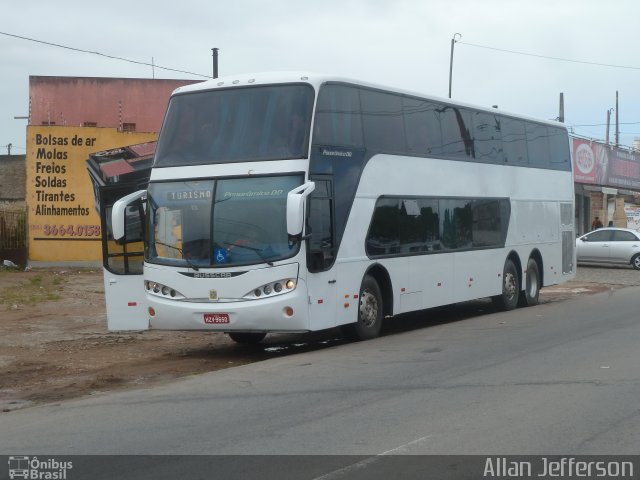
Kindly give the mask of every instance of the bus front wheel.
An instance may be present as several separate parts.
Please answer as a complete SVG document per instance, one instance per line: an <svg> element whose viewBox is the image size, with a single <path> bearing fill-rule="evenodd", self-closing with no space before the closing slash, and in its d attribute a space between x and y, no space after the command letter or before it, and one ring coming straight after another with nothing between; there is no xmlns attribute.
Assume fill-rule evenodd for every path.
<svg viewBox="0 0 640 480"><path fill-rule="evenodd" d="M243 344L254 345L259 343L266 337L266 333L252 332L227 332L230 338L237 343Z"/></svg>
<svg viewBox="0 0 640 480"><path fill-rule="evenodd" d="M378 336L382 327L383 317L383 307L382 296L379 285L373 277L369 275L365 275L360 290L358 312L358 317L355 323L343 326L343 333L348 339L358 341L371 339Z"/></svg>
<svg viewBox="0 0 640 480"><path fill-rule="evenodd" d="M507 259L504 266L502 280L502 294L492 297L492 300L495 306L500 310L507 311L515 309L517 307L519 299L519 278L517 269L512 260Z"/></svg>

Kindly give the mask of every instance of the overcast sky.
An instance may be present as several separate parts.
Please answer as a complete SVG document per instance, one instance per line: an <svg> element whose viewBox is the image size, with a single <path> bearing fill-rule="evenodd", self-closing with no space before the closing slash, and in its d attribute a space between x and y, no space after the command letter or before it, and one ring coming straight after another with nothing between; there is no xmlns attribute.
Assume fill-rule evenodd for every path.
<svg viewBox="0 0 640 480"><path fill-rule="evenodd" d="M452 99L546 119L559 117L559 92L565 93L565 123L579 135L604 140L607 110L615 107L615 94L619 92L620 144L631 146L640 133L640 0L410 0L270 0L160 2L153 0L93 2L74 0L14 0L3 5L0 32L147 63L205 75L212 73L211 47L220 48L219 76L270 70L290 70L337 74L447 98L451 39L457 32L462 35L455 47ZM6 144L13 143L12 154L25 154L27 121L13 118L28 115L28 76L136 77L151 78L153 68L86 53L78 52L0 34L2 82L0 93L0 153L7 153ZM155 78L197 79L202 77L155 69ZM611 140L614 140L615 116L612 112ZM554 57L571 61L560 61L542 57Z"/></svg>

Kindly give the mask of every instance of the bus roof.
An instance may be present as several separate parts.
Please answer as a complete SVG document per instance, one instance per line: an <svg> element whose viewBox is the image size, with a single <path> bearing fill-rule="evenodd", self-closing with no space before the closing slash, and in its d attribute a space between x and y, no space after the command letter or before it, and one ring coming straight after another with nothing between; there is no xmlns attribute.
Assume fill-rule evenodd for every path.
<svg viewBox="0 0 640 480"><path fill-rule="evenodd" d="M324 74L305 72L284 71L280 72L266 72L248 73L222 77L179 87L171 95L209 90L272 84L301 83L307 83L311 85L318 91L321 85L328 82L345 83L383 91L387 91L436 102L438 103L484 111L546 124L565 129L565 124L552 120L548 120L488 107L453 100L415 91L373 83L337 75Z"/></svg>

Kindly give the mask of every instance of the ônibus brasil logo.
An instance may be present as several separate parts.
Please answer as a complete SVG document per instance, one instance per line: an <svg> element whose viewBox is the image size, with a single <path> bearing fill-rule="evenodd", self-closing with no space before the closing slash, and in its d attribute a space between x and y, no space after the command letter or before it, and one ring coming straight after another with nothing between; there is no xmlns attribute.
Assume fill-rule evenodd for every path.
<svg viewBox="0 0 640 480"><path fill-rule="evenodd" d="M72 462L68 461L60 461L53 459L39 460L37 456L32 457L26 456L9 456L8 462L9 474L10 479L22 478L23 479L46 480L63 480L67 479L67 471L73 468Z"/></svg>

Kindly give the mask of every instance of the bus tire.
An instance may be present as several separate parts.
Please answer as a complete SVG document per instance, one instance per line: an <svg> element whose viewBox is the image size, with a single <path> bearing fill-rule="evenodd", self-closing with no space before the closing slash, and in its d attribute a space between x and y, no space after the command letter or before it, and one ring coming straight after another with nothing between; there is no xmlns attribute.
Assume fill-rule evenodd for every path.
<svg viewBox="0 0 640 480"><path fill-rule="evenodd" d="M228 336L235 342L240 344L253 345L260 343L266 336L266 333L254 332L228 332Z"/></svg>
<svg viewBox="0 0 640 480"><path fill-rule="evenodd" d="M502 294L492 297L493 304L500 310L505 311L509 311L514 309L518 306L519 296L519 278L516 266L511 259L507 259L504 266L502 280Z"/></svg>
<svg viewBox="0 0 640 480"><path fill-rule="evenodd" d="M383 319L383 308L382 295L378 284L374 278L369 275L365 275L362 282L359 295L358 313L358 317L355 323L344 325L342 329L345 336L349 339L355 341L359 341L371 339L377 337L381 330Z"/></svg>
<svg viewBox="0 0 640 480"><path fill-rule="evenodd" d="M527 264L525 288L521 293L520 291L519 306L524 307L537 305L538 303L540 290L541 286L539 269L537 261L530 257Z"/></svg>

